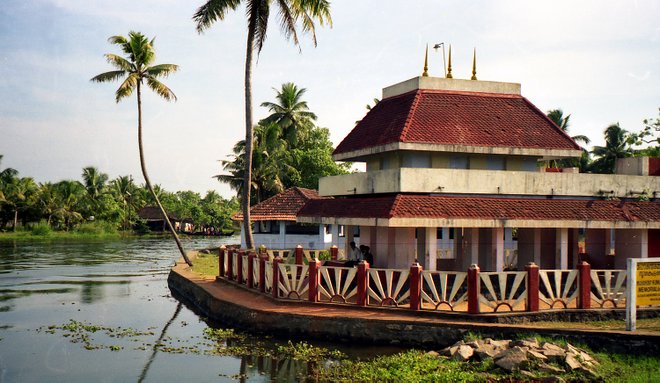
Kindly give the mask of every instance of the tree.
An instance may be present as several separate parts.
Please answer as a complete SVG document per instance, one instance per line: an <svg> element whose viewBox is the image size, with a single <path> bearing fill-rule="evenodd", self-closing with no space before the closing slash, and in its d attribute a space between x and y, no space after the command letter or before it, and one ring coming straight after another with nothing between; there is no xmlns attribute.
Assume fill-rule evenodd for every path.
<svg viewBox="0 0 660 383"><path fill-rule="evenodd" d="M115 197L123 206L122 218L124 231L128 229L131 215L131 210L135 210L137 201L138 187L135 185L131 176L120 176L111 182L111 193L115 195Z"/></svg>
<svg viewBox="0 0 660 383"><path fill-rule="evenodd" d="M618 123L609 126L604 130L605 142L605 146L594 146L592 150L592 154L597 157L592 164L592 171L596 173L605 173L609 174L614 173L617 158L623 158L632 156L633 152L629 144L628 136L628 132L620 127Z"/></svg>
<svg viewBox="0 0 660 383"><path fill-rule="evenodd" d="M58 200L58 206L55 210L53 215L64 224L66 230L70 230L74 225L83 220L83 216L80 212L81 208L80 203L86 194L85 187L78 181L63 180L54 185L54 187Z"/></svg>
<svg viewBox="0 0 660 383"><path fill-rule="evenodd" d="M32 205L33 205L36 200L36 194L38 189L37 185L31 177L21 177L14 176L4 178L2 182L2 194L0 199L0 203L6 206L13 215L13 223L12 230L16 231L19 216L19 212L25 210Z"/></svg>
<svg viewBox="0 0 660 383"><path fill-rule="evenodd" d="M629 143L633 146L645 146L634 150L634 156L639 156L660 157L660 118L656 116L656 118L643 119L644 128L639 133L630 133L628 139ZM660 107L658 110L660 116Z"/></svg>
<svg viewBox="0 0 660 383"><path fill-rule="evenodd" d="M582 148L582 154L580 158L567 158L556 162L557 166L562 167L579 167L581 173L589 170L590 160L589 153L586 149ZM551 120L564 132L568 134L569 132L570 120L571 114L564 116L562 109L554 109L547 112L547 117ZM575 142L581 142L585 145L588 145L591 141L587 136L583 135L570 136Z"/></svg>
<svg viewBox="0 0 660 383"><path fill-rule="evenodd" d="M247 248L254 248L254 242L251 229L250 211L250 203L253 132L252 103L252 64L254 51L260 53L265 42L271 4L270 0L209 0L198 8L193 17L198 32L202 32L218 20L223 20L229 11L236 10L241 3L245 3L248 26L245 67L245 140L242 200L243 224ZM299 46L297 27L299 21L302 25L302 31L311 33L316 46L315 21L322 25L326 23L331 24L329 0L279 0L277 2L279 12L281 29L285 37L293 40L294 45Z"/></svg>
<svg viewBox="0 0 660 383"><path fill-rule="evenodd" d="M267 108L272 113L262 121L266 124L275 123L282 129L282 135L289 144L295 145L300 137L305 135L313 125L313 123L318 118L314 113L310 112L306 101L301 100L306 91L306 88L299 88L294 84L290 82L282 84L281 90L274 89L276 93L276 103L264 102L260 105Z"/></svg>
<svg viewBox="0 0 660 383"><path fill-rule="evenodd" d="M88 216L94 216L99 210L101 203L101 199L103 195L106 184L109 178L107 174L101 172L95 167L90 166L83 168L82 178L86 193L88 207L86 212Z"/></svg>
<svg viewBox="0 0 660 383"><path fill-rule="evenodd" d="M147 173L142 140L142 111L141 88L144 82L152 90L167 101L176 100L175 94L158 79L169 75L178 70L178 66L173 64L161 64L151 66L155 60L154 38L150 42L142 33L130 31L127 38L123 36L113 36L109 38L109 43L118 45L127 57L123 57L113 54L106 54L105 56L108 62L118 70L103 73L91 78L92 82L106 82L124 79L116 93L116 102L131 95L135 89L137 95L138 123L138 140L141 170L148 188L152 194L162 214L182 256L188 265L192 266L192 263L188 257L167 215L154 191Z"/></svg>

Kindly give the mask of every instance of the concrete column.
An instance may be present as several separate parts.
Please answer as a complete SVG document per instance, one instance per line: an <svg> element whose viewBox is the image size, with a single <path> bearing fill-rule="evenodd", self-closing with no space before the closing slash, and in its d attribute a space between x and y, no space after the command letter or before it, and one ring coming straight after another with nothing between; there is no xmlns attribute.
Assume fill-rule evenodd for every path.
<svg viewBox="0 0 660 383"><path fill-rule="evenodd" d="M453 247L452 251L453 259L462 259L464 256L464 252L463 245L464 237L463 232L461 227L454 227L454 234Z"/></svg>
<svg viewBox="0 0 660 383"><path fill-rule="evenodd" d="M323 224L319 224L318 240L317 240L312 249L322 249L326 248L326 244L325 225Z"/></svg>
<svg viewBox="0 0 660 383"><path fill-rule="evenodd" d="M409 228L406 227L402 228L394 228L395 235L394 242L395 258L394 267L399 268L407 268L414 262L415 256L415 228Z"/></svg>
<svg viewBox="0 0 660 383"><path fill-rule="evenodd" d="M555 268L559 269L564 270L568 269L568 228L556 228L556 244L555 249L556 253L555 262Z"/></svg>
<svg viewBox="0 0 660 383"><path fill-rule="evenodd" d="M499 272L503 271L504 265L504 227L492 228L492 239L491 244L492 264L495 271Z"/></svg>
<svg viewBox="0 0 660 383"><path fill-rule="evenodd" d="M344 225L345 243L344 250L347 257L350 252L350 242L354 241L353 226L351 225Z"/></svg>
<svg viewBox="0 0 660 383"><path fill-rule="evenodd" d="M542 241L541 234L542 232L540 228L534 228L533 247L533 262L538 265L541 265L541 245Z"/></svg>
<svg viewBox="0 0 660 383"><path fill-rule="evenodd" d="M468 249L467 247L469 261L467 262L471 265L475 264L478 265L479 263L479 228L475 227L467 229L468 239Z"/></svg>
<svg viewBox="0 0 660 383"><path fill-rule="evenodd" d="M286 237L286 222L284 221L277 221L279 225L279 235L278 244L279 249L285 249L287 248Z"/></svg>
<svg viewBox="0 0 660 383"><path fill-rule="evenodd" d="M375 233L374 232L374 227L361 227L360 230L360 245L364 245L372 247L371 246L372 238Z"/></svg>
<svg viewBox="0 0 660 383"><path fill-rule="evenodd" d="M344 245L345 244L341 243L341 239L339 236L339 225L337 224L332 224L331 227L331 231L332 241L331 245L333 245L339 247L343 247Z"/></svg>
<svg viewBox="0 0 660 383"><path fill-rule="evenodd" d="M376 227L376 241L372 247L371 251L374 256L374 265L370 265L377 268L384 268L388 264L389 256L389 235L390 229L386 227Z"/></svg>
<svg viewBox="0 0 660 383"><path fill-rule="evenodd" d="M437 270L437 228L433 227L424 228L425 232L425 243L426 241L425 249L426 251L424 255L424 269L429 270Z"/></svg>

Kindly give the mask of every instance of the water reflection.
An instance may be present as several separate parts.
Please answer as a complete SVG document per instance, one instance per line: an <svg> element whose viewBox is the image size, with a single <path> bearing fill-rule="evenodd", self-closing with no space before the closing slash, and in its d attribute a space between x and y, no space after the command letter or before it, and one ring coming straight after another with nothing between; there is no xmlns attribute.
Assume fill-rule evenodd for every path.
<svg viewBox="0 0 660 383"><path fill-rule="evenodd" d="M183 306L180 301L177 305L173 315L163 328L160 335L158 339L154 344L152 349L152 353L147 363L144 367L140 376L137 383L142 383L146 377L150 367L155 359L159 346L163 341L165 337L167 331L179 314Z"/></svg>

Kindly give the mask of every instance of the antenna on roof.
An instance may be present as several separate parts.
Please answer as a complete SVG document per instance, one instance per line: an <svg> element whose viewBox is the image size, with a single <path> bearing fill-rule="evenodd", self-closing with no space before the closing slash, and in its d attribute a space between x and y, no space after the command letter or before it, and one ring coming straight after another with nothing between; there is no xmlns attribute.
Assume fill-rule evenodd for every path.
<svg viewBox="0 0 660 383"><path fill-rule="evenodd" d="M448 75L447 74L446 62L445 53L445 47L444 42L442 42L434 45L433 48L436 50L442 47L443 59L443 68L444 76Z"/></svg>
<svg viewBox="0 0 660 383"><path fill-rule="evenodd" d="M476 48L474 48L473 55L473 62L472 75L471 80L477 80L476 73Z"/></svg>
<svg viewBox="0 0 660 383"><path fill-rule="evenodd" d="M446 78L453 78L451 71L452 71L451 62L451 43L449 46L449 50L448 57L449 55L448 62L448 69L446 74Z"/></svg>
<svg viewBox="0 0 660 383"><path fill-rule="evenodd" d="M424 66L422 76L424 77L428 77L428 44L427 42L425 54Z"/></svg>

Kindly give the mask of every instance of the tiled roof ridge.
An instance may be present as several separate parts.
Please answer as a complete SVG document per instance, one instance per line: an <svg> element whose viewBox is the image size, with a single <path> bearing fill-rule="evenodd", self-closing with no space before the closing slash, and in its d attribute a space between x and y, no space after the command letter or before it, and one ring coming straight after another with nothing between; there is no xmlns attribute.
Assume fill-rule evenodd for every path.
<svg viewBox="0 0 660 383"><path fill-rule="evenodd" d="M292 189L298 194L307 199L318 198L319 198L318 191L314 189L310 189L297 186L295 186L289 189ZM287 191L285 189L285 191L283 193Z"/></svg>
<svg viewBox="0 0 660 383"><path fill-rule="evenodd" d="M553 121L544 113L539 109L531 102L526 98L521 96L522 100L536 113L546 120L551 123L550 125L561 134L570 140L575 146L579 150L583 150L583 148L575 142L571 136L565 131L563 130Z"/></svg>
<svg viewBox="0 0 660 383"><path fill-rule="evenodd" d="M436 94L442 94L463 95L467 96L488 97L498 98L517 99L524 99L524 96L518 94L487 92L471 91L459 90L427 89L418 89L414 91L425 93Z"/></svg>
<svg viewBox="0 0 660 383"><path fill-rule="evenodd" d="M394 214L399 206L402 196L402 194L397 194L392 202L390 210L388 214L388 218L393 218L394 216Z"/></svg>
<svg viewBox="0 0 660 383"><path fill-rule="evenodd" d="M399 136L399 141L405 142L409 130L418 105L421 98L421 94L422 94L421 90L417 90L415 93L410 110L408 112L404 126Z"/></svg>

